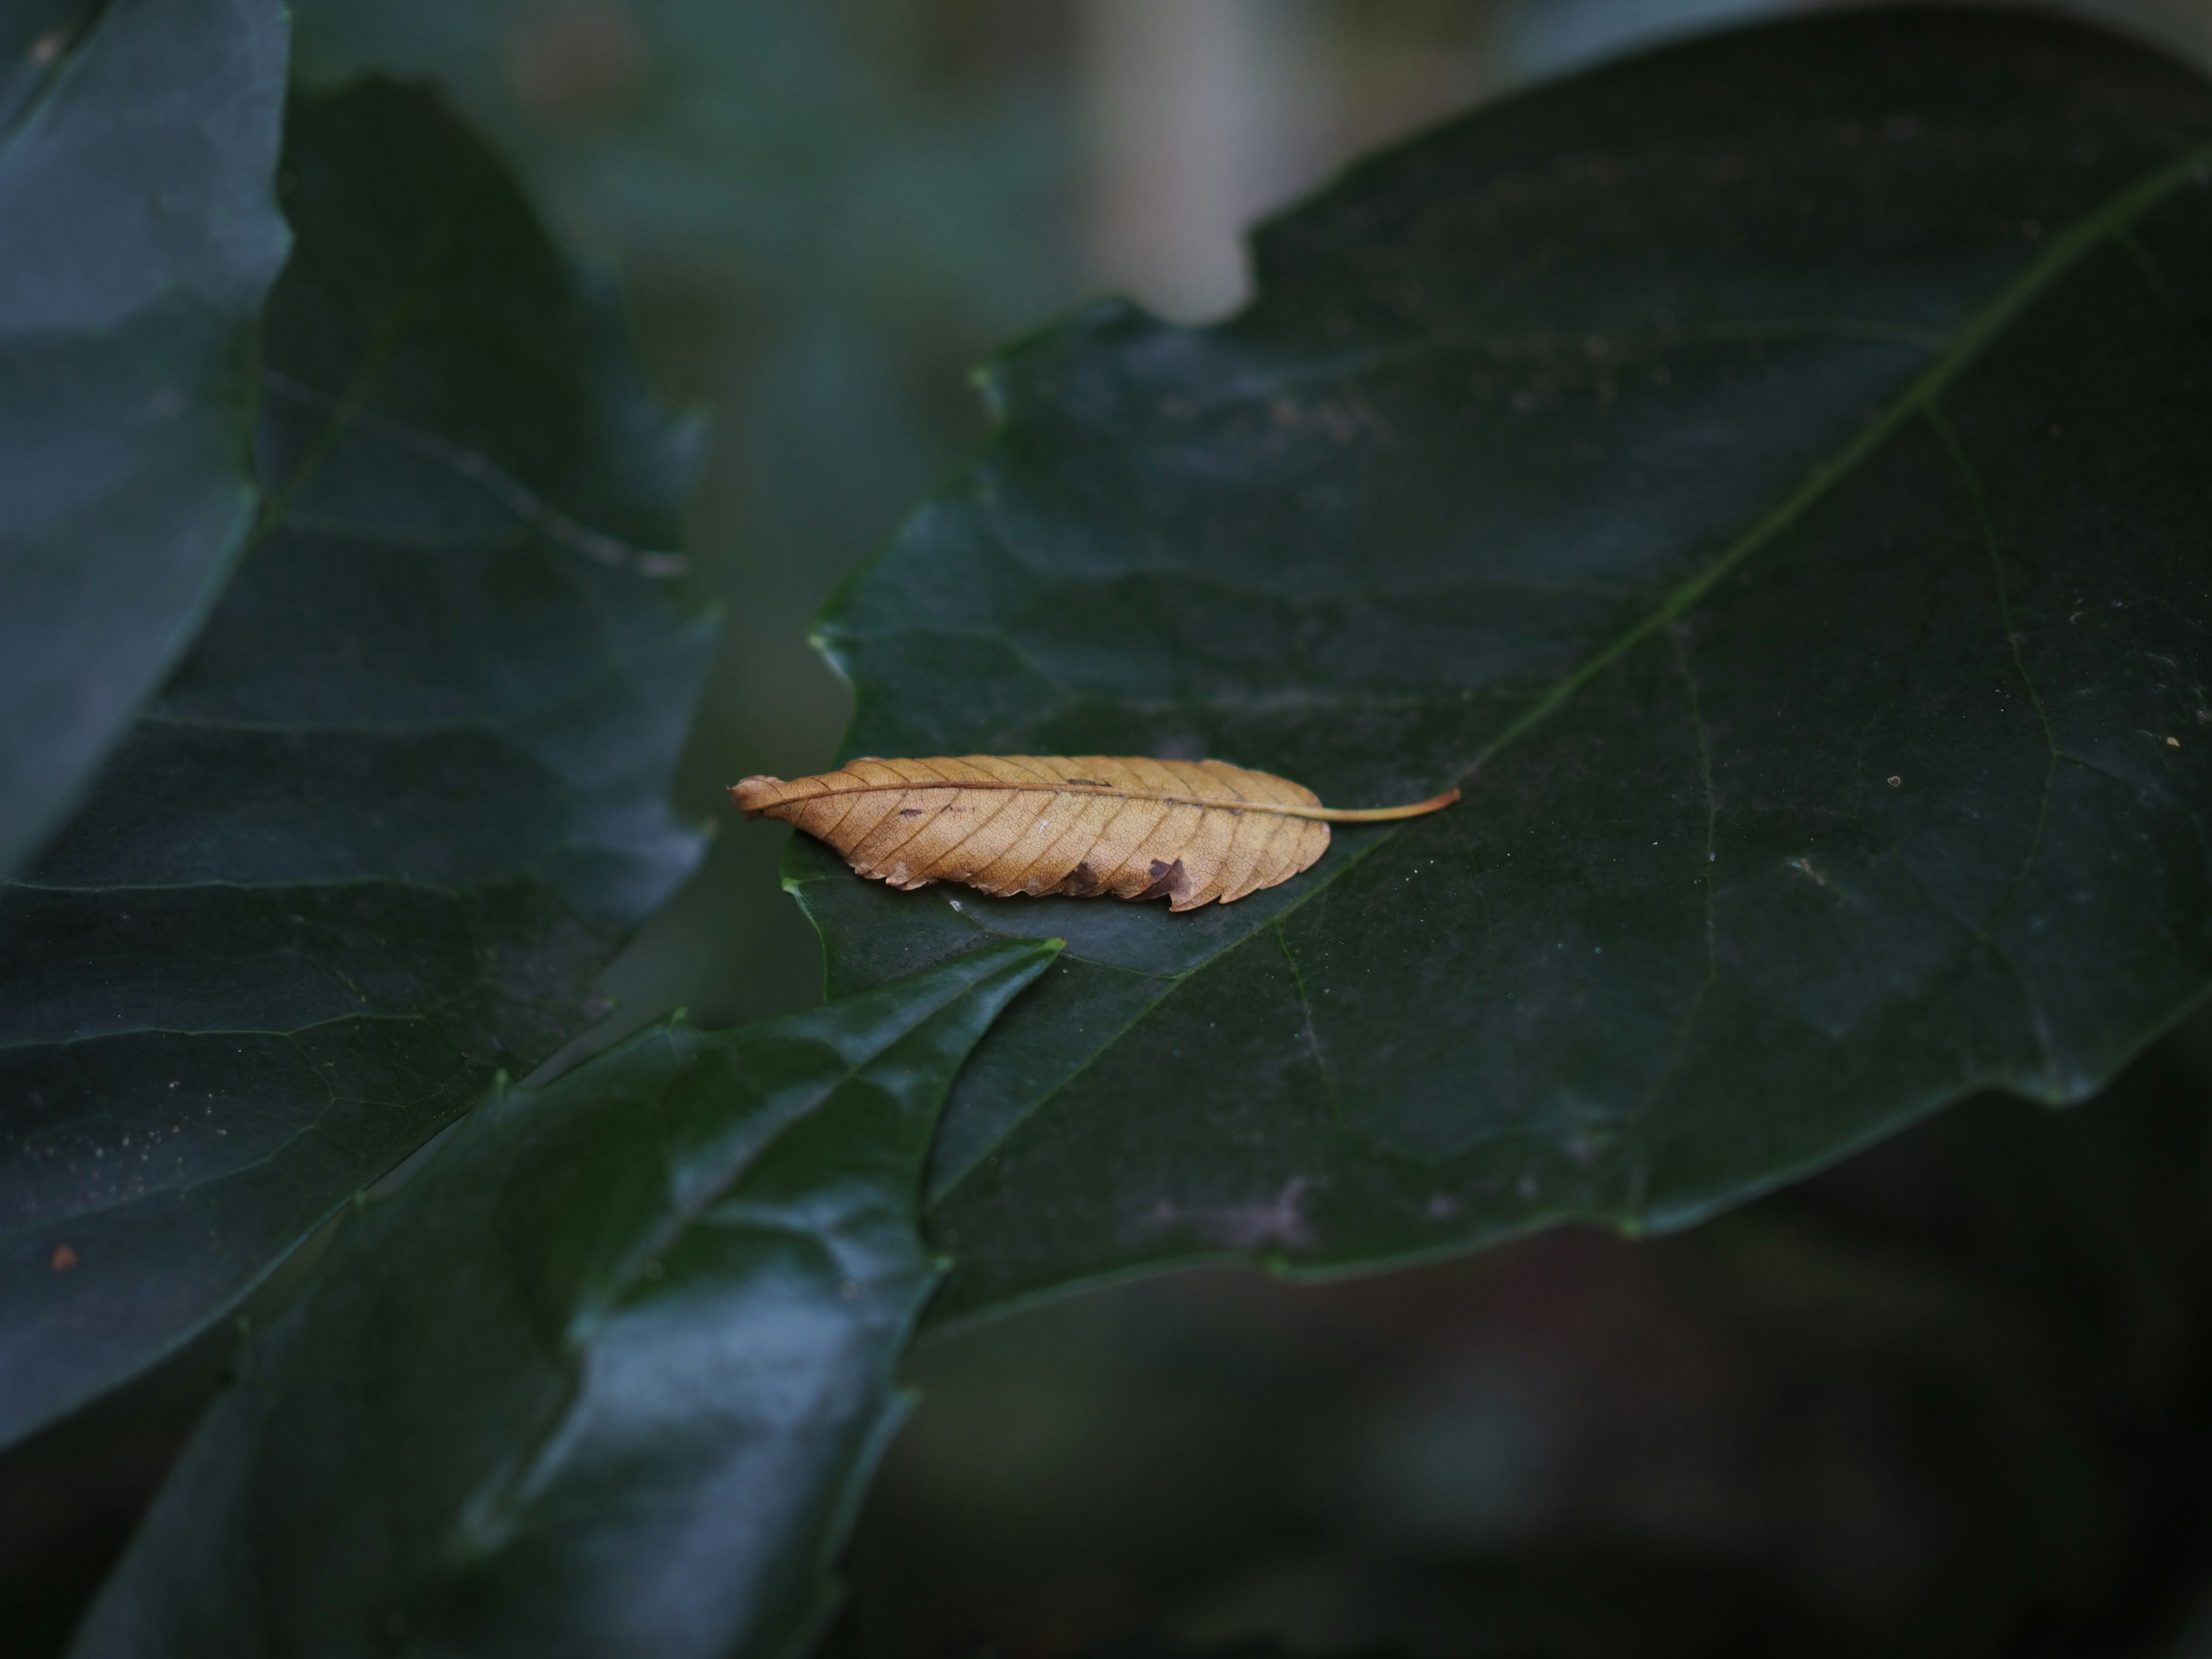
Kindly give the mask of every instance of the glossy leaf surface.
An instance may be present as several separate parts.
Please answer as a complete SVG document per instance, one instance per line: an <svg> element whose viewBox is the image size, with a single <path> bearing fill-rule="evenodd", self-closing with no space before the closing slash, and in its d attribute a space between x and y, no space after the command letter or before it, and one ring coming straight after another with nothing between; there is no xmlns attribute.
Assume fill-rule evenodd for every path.
<svg viewBox="0 0 2212 1659"><path fill-rule="evenodd" d="M1535 91L1372 161L1256 237L1259 300L1220 327L1181 330L1108 303L1029 340L990 368L999 432L824 620L824 642L859 688L851 751L1201 753L1296 777L1329 800L1408 800L1460 784L1459 807L1394 828L1349 829L1297 883L1198 914L884 891L800 843L787 869L827 942L838 990L875 984L999 933L1066 935L1072 967L992 1033L955 1092L933 1171L935 1237L964 1262L939 1307L956 1315L1085 1277L1206 1255L1260 1255L1316 1272L1443 1250L1572 1217L1632 1228L1684 1224L1984 1085L2077 1101L2201 994L2212 971L2212 88L2142 49L2046 20L1906 11L1816 18L1689 44Z"/></svg>
<svg viewBox="0 0 2212 1659"><path fill-rule="evenodd" d="M903 1413L891 1368L942 1269L923 1247L916 1216L927 1141L952 1075L996 1013L1052 961L1052 945L997 945L882 991L737 1030L702 1035L678 1021L643 1032L539 1091L498 1090L414 1181L350 1224L299 1304L246 1350L240 1380L205 1420L78 1641L80 1656L446 1653L721 1658L802 1653L836 1605L832 1566L868 1474Z"/></svg>
<svg viewBox="0 0 2212 1659"><path fill-rule="evenodd" d="M22 0L0 24L0 875L17 869L55 825L197 629L252 520L255 501L247 450L254 403L253 328L288 241L273 191L286 73L286 13L275 0L117 0L101 8L71 0Z"/></svg>
<svg viewBox="0 0 2212 1659"><path fill-rule="evenodd" d="M520 1075L582 1023L598 974L627 932L690 868L698 845L663 799L712 627L677 611L631 538L669 535L687 446L653 416L617 354L618 330L579 288L492 161L425 95L377 86L295 110L283 169L299 247L271 304L259 463L270 486L259 533L192 651L118 748L71 822L0 901L0 1439L18 1435L121 1379L220 1316L310 1228L470 1105L501 1067Z"/></svg>

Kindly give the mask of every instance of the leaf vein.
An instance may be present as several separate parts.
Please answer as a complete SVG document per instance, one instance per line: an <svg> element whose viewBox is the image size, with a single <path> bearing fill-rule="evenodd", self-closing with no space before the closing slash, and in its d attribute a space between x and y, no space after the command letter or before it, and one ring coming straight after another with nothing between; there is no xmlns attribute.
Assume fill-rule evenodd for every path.
<svg viewBox="0 0 2212 1659"><path fill-rule="evenodd" d="M1337 1081L1318 1035L1312 1004L1301 969L1279 917L1270 927L1289 971L1298 1001L1306 1042L1312 1060L1321 1077L1328 1103L1332 1121L1340 1134L1346 1130Z"/></svg>
<svg viewBox="0 0 2212 1659"><path fill-rule="evenodd" d="M1529 709L1481 748L1452 781L1463 784L1491 760L1563 707L1581 690L1656 631L1678 620L1742 565L1796 523L1906 423L1930 406L2040 295L2095 248L2121 234L2144 213L2212 164L2212 143L2194 147L2142 177L2043 244L2041 254L1948 333L1934 362L1832 456L1814 465L1800 483L1692 576L1673 587L1652 611L1555 683ZM1396 824L1382 829L1328 872L1316 872L1271 921L1277 927L1405 831ZM1073 1083L1103 1048L1030 1106L1031 1117ZM1211 968L1253 942L1249 934L1188 971L1192 975ZM935 1195L939 1201L959 1183L957 1176ZM1953 915L1970 938L1974 927ZM1127 1035L1127 1026L1107 1046Z"/></svg>

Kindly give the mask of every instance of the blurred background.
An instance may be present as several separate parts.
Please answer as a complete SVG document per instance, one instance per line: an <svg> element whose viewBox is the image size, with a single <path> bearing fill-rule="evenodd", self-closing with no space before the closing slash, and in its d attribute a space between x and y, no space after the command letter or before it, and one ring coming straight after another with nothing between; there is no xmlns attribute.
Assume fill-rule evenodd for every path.
<svg viewBox="0 0 2212 1659"><path fill-rule="evenodd" d="M2170 1037L2100 1103L2061 1119L2006 1101L1978 1102L1806 1186L1684 1237L1646 1245L1564 1231L1461 1262L1316 1289L1209 1270L1092 1294L926 1343L908 1368L924 1395L864 1515L838 1651L889 1656L1138 1654L1271 1643L1297 1652L1617 1656L1756 1653L2211 1654L2212 1352L2211 1025ZM736 822L721 789L747 772L797 775L831 765L849 697L806 642L811 615L983 433L965 371L996 345L1104 289L1191 322L1233 311L1248 287L1240 231L1365 151L1530 82L1662 38L1791 9L1776 0L294 0L298 70L313 84L376 68L434 79L512 161L573 248L623 275L658 385L714 422L686 544L694 587L725 604L726 632L678 782L681 804L719 829L702 872L609 976L618 1012L580 1050L682 1005L703 1025L731 1024L818 1000L819 951L775 875L785 830ZM52 1651L223 1362L210 1348L0 1462L0 1651ZM2078 0L2064 6L2212 66L2212 0Z"/></svg>

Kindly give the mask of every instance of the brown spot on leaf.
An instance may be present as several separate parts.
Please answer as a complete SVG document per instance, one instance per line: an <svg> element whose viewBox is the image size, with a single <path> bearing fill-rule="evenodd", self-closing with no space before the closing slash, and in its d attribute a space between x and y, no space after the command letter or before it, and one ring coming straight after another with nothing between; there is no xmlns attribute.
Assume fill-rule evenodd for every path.
<svg viewBox="0 0 2212 1659"><path fill-rule="evenodd" d="M1154 859L1150 865L1151 884L1136 896L1140 900L1152 900L1161 896L1179 897L1189 889L1189 882L1182 860L1179 857L1171 865Z"/></svg>
<svg viewBox="0 0 2212 1659"><path fill-rule="evenodd" d="M77 1253L69 1245L63 1243L55 1247L49 1258L50 1270L57 1273L67 1273L78 1266L80 1259Z"/></svg>

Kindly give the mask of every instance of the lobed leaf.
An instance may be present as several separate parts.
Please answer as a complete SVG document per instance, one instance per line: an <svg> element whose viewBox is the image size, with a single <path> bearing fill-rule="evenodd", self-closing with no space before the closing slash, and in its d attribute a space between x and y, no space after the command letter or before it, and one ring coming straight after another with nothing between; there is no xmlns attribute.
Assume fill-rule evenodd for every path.
<svg viewBox="0 0 2212 1659"><path fill-rule="evenodd" d="M409 1185L354 1218L300 1301L246 1349L239 1382L204 1420L78 1638L78 1656L365 1655L386 1651L720 1658L803 1653L836 1604L833 1565L873 1463L904 1413L891 1369L941 1271L918 1236L919 1184L929 1136L952 1074L994 1015L1052 961L1056 945L993 945L885 990L731 1032L700 1034L678 1020L639 1034L539 1091L497 1089Z"/></svg>
<svg viewBox="0 0 2212 1659"><path fill-rule="evenodd" d="M659 421L617 354L619 329L556 256L513 185L427 94L374 83L294 108L283 168L298 246L266 320L267 399L257 442L266 494L252 546L190 653L118 746L74 817L0 901L0 1441L23 1434L120 1381L221 1317L313 1227L479 1098L495 1073L534 1066L586 1018L598 975L625 934L692 865L699 838L674 822L664 793L713 629L669 604L657 561L629 539L670 535L690 443Z"/></svg>
<svg viewBox="0 0 2212 1659"><path fill-rule="evenodd" d="M1213 754L1303 779L1328 799L1407 799L1458 784L1462 806L1400 826L1346 829L1300 881L1184 918L1132 908L889 893L799 842L787 864L843 994L1004 935L1064 934L1071 967L994 1030L955 1090L933 1172L933 1236L963 1263L937 1308L953 1317L1097 1275L1223 1255L1319 1273L1449 1250L1571 1218L1631 1229L1681 1226L1982 1087L2064 1103L2087 1095L2212 983L2212 88L2147 51L2048 19L1907 9L1808 18L1680 46L1520 96L1370 161L1256 237L1259 299L1220 326L1186 330L1103 304L1021 344L988 371L999 431L824 619L823 642L858 688L855 751Z"/></svg>

